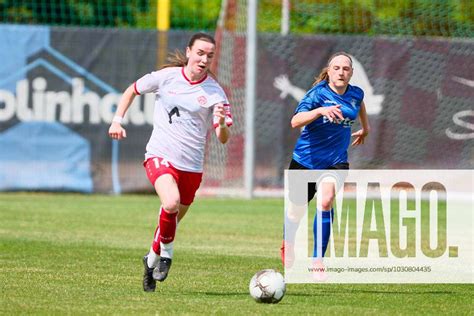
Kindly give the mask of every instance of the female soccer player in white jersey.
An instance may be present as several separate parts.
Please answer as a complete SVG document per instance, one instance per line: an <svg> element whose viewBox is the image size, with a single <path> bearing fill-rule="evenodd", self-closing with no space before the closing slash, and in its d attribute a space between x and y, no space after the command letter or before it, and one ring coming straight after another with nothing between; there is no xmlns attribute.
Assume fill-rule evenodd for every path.
<svg viewBox="0 0 474 316"><path fill-rule="evenodd" d="M114 118L109 130L109 137L119 140L126 137L126 131L121 125L122 119L136 95L151 93L156 95L153 123L153 131L146 148L144 165L148 177L161 201L158 224L150 251L143 259L144 269L143 287L145 291L155 291L156 281L165 281L171 265L173 254L173 242L178 221L185 215L193 200L202 178L204 153L208 126L212 122L217 137L222 144L226 143L230 137L229 128L233 123L229 103L224 91L211 75L209 68L215 54L216 44L213 37L204 33L197 33L192 36L186 49L186 56L177 51L170 60L170 64L164 66L161 70L146 74L126 89L120 101Z"/></svg>
<svg viewBox="0 0 474 316"><path fill-rule="evenodd" d="M321 72L314 83L312 88L307 92L296 108L291 124L293 128L303 128L302 133L296 143L289 169L349 169L347 150L349 146L351 137L351 127L358 116L362 127L359 131L352 134L355 138L352 145L359 145L364 143L365 138L369 132L369 125L365 106L363 101L364 93L360 88L349 84L353 71L351 56L344 52L337 52L329 58L327 65ZM330 235L333 202L335 195L335 185L327 185L322 188L321 210L317 210L313 225L314 243L313 257L320 258L324 256ZM286 229L286 235L282 247L282 260L287 267L292 265L294 236L300 217L298 212L291 214L290 211L285 221ZM317 218L322 218L321 248L317 247L318 243ZM308 201L312 200L316 192L316 186L312 183L308 188Z"/></svg>

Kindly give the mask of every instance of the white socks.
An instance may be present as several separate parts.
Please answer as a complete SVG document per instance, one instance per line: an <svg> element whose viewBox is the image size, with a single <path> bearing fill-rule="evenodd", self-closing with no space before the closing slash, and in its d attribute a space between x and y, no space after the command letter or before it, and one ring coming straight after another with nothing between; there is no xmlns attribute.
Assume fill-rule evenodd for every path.
<svg viewBox="0 0 474 316"><path fill-rule="evenodd" d="M160 243L161 253L161 257L168 258L170 258L170 260L173 256L173 242L172 242L165 244L161 242Z"/></svg>
<svg viewBox="0 0 474 316"><path fill-rule="evenodd" d="M147 256L147 264L149 268L153 268L156 267L160 259L160 255L157 254L153 251L153 247L151 247ZM161 257L168 258L172 259L173 255L173 242L166 244L164 244L160 242L161 253Z"/></svg>
<svg viewBox="0 0 474 316"><path fill-rule="evenodd" d="M160 258L160 256L153 251L153 247L151 247L149 252L147 256L147 264L149 268L155 268Z"/></svg>

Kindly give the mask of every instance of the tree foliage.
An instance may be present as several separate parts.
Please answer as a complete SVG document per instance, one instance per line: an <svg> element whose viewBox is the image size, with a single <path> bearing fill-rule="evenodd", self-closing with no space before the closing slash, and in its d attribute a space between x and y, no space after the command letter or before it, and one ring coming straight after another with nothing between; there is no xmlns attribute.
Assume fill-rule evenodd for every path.
<svg viewBox="0 0 474 316"><path fill-rule="evenodd" d="M474 1L470 0L393 0L389 1L383 0L293 0L291 8L290 33L326 34L376 34L399 35L432 36L474 37ZM277 17L281 16L281 0L261 0L260 4L259 17L259 30L266 32L279 32L280 21Z"/></svg>
<svg viewBox="0 0 474 316"><path fill-rule="evenodd" d="M301 0L290 0L290 32L300 34L371 34L435 36L474 37L474 1L469 0ZM111 27L156 28L156 0L38 0L34 1L18 0L0 0L0 23L11 23ZM221 6L221 0L171 0L171 29L215 30ZM262 32L280 32L282 0L259 0L258 29ZM244 10L239 14L246 14Z"/></svg>
<svg viewBox="0 0 474 316"><path fill-rule="evenodd" d="M150 16L156 12L156 7L153 8L150 1L146 0L42 0L30 1L0 0L0 16L1 22L6 23L40 24L55 25L99 26L108 27L155 27L150 23L141 23L140 19L147 18L152 22Z"/></svg>

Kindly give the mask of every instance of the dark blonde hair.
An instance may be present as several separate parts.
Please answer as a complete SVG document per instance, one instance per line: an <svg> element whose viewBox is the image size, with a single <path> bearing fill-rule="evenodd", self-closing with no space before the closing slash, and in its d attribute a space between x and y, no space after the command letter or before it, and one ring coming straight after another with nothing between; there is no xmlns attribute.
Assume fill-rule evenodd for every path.
<svg viewBox="0 0 474 316"><path fill-rule="evenodd" d="M328 81L329 77L328 75L328 71L331 61L336 57L341 55L346 57L349 58L349 59L351 63L351 68L352 66L352 60L351 56L347 53L343 51L339 51L341 52L337 52L330 56L330 58L328 60L326 67L323 68L317 77L313 78L315 79L315 81L312 86L314 86L318 84L319 82L324 81Z"/></svg>
<svg viewBox="0 0 474 316"><path fill-rule="evenodd" d="M187 65L188 59L184 53L180 50L176 49L174 53L169 54L167 59L167 63L162 66L161 69L172 67L183 67ZM200 40L211 43L211 44L216 45L215 39L211 35L204 33L200 32L194 34L190 39L187 46L191 49L196 41ZM211 70L209 68L208 73L213 77L215 77Z"/></svg>

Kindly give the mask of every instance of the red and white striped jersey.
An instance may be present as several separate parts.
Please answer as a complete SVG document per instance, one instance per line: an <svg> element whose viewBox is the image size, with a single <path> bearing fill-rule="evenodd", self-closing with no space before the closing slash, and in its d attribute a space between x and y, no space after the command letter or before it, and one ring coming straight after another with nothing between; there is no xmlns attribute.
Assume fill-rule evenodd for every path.
<svg viewBox="0 0 474 316"><path fill-rule="evenodd" d="M146 148L145 158L156 156L166 159L176 168L180 170L194 172L202 172L203 167L207 130L212 121L213 106L219 103L229 104L224 91L214 79L208 76L197 82L191 82L185 75L183 67L170 67L144 75L134 83L134 89L137 94L155 93L156 97L154 110L153 131ZM227 106L226 122L228 126L232 125L232 117L230 113L230 106Z"/></svg>

